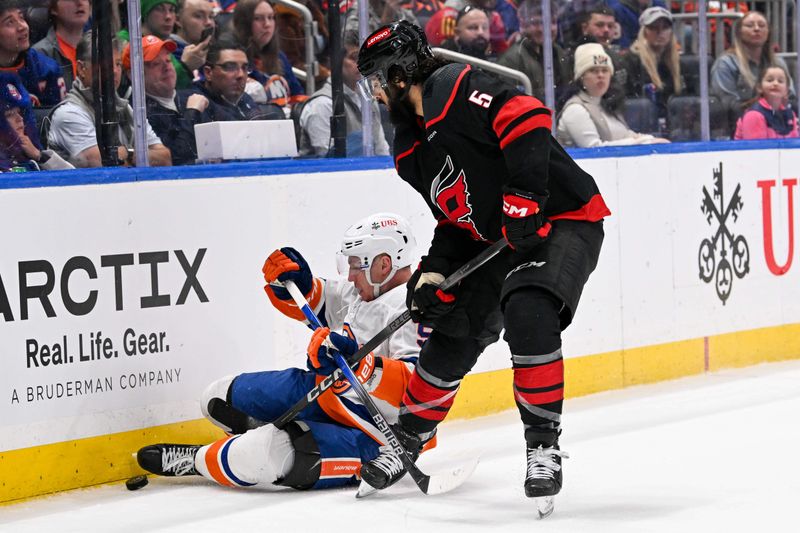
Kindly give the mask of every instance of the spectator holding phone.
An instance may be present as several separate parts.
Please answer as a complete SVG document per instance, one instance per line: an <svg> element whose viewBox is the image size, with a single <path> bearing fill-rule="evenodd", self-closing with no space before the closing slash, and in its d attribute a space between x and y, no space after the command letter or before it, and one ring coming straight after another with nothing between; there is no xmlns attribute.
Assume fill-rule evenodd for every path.
<svg viewBox="0 0 800 533"><path fill-rule="evenodd" d="M214 36L216 28L214 17L213 4L208 0L179 0L176 25L177 32L169 37L177 46L175 54L191 72L200 69L205 63L209 45Z"/></svg>

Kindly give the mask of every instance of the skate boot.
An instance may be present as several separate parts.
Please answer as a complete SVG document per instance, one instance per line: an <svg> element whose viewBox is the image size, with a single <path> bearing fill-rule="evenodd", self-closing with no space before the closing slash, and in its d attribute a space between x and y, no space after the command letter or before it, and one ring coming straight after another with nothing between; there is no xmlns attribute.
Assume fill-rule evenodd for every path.
<svg viewBox="0 0 800 533"><path fill-rule="evenodd" d="M200 445L174 444L156 444L142 447L137 454L137 461L141 468L149 472L162 476L177 476L200 475L196 469L194 459L197 452L201 447Z"/></svg>
<svg viewBox="0 0 800 533"><path fill-rule="evenodd" d="M407 471L400 458L389 445L379 447L379 455L374 459L363 465L361 469L362 482L356 497L363 497L373 493L377 490L385 489L398 481L405 475ZM400 425L396 424L391 426L400 443L406 450L408 455L412 461L416 461L422 448L422 441L420 437L403 429Z"/></svg>
<svg viewBox="0 0 800 533"><path fill-rule="evenodd" d="M568 454L560 450L558 443L559 430L551 429L527 428L525 434L527 449L527 471L524 486L526 496L536 499L537 506L540 518L544 518L553 512L554 504L554 496L560 492L562 484L561 458L568 458Z"/></svg>

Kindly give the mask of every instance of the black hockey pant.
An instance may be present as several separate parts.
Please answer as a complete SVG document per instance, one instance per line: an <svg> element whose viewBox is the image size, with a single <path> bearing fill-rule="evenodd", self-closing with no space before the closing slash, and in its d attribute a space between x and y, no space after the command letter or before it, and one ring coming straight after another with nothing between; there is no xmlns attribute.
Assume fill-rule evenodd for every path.
<svg viewBox="0 0 800 533"><path fill-rule="evenodd" d="M505 339L511 348L514 373L514 395L522 420L526 427L534 426L557 427L560 421L563 396L563 366L559 314L561 304L554 295L539 287L519 288L510 294L504 308ZM400 422L405 428L426 438L446 416L452 405L462 379L471 370L487 343L471 338L454 338L441 334L434 330L421 352L419 360L402 400Z"/></svg>

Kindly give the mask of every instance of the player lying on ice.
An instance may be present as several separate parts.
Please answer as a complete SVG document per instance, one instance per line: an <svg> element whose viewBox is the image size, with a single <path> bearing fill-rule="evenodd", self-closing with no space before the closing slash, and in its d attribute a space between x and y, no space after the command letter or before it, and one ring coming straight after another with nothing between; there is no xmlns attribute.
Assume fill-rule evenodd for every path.
<svg viewBox="0 0 800 533"><path fill-rule="evenodd" d="M265 290L274 307L292 319L306 320L281 282L293 281L325 326L312 335L308 350L308 370L295 368L227 376L209 385L200 399L204 415L228 432L230 428L209 413L208 404L215 397L266 425L227 437L207 445L157 444L142 448L136 456L141 467L152 473L167 476L201 475L224 486L292 487L298 489L337 487L358 483L361 465L376 458L386 441L345 380L335 383L282 430L269 423L277 419L336 368L331 352L323 343L327 339L346 358L356 352L360 342L366 342L406 309L404 284L410 279L415 242L408 223L396 214L378 213L356 223L345 232L339 256L340 273L347 273L347 281L314 278L306 261L292 247L274 251L264 263ZM409 321L362 361L356 373L389 422L397 422L398 408L428 331Z"/></svg>

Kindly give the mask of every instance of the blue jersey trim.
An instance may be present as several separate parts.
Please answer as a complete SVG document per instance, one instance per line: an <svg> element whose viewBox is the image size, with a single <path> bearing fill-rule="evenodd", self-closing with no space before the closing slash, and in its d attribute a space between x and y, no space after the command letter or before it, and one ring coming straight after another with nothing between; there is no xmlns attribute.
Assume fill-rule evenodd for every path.
<svg viewBox="0 0 800 533"><path fill-rule="evenodd" d="M226 442L223 446L221 453L221 463L223 467L225 474L235 483L241 486L254 486L256 483L251 483L245 482L234 475L230 468L228 460L228 451L230 446L239 436L237 435Z"/></svg>
<svg viewBox="0 0 800 533"><path fill-rule="evenodd" d="M280 159L174 167L142 168L105 168L19 173L10 172L0 174L0 189L14 189L121 183L143 181L224 178L275 175L303 174L348 171L374 170L394 168L393 159L385 156L335 159ZM781 149L800 149L800 139L781 139L777 140L701 142L577 149L568 149L569 154L577 160L586 159L635 157L651 155L712 152Z"/></svg>

